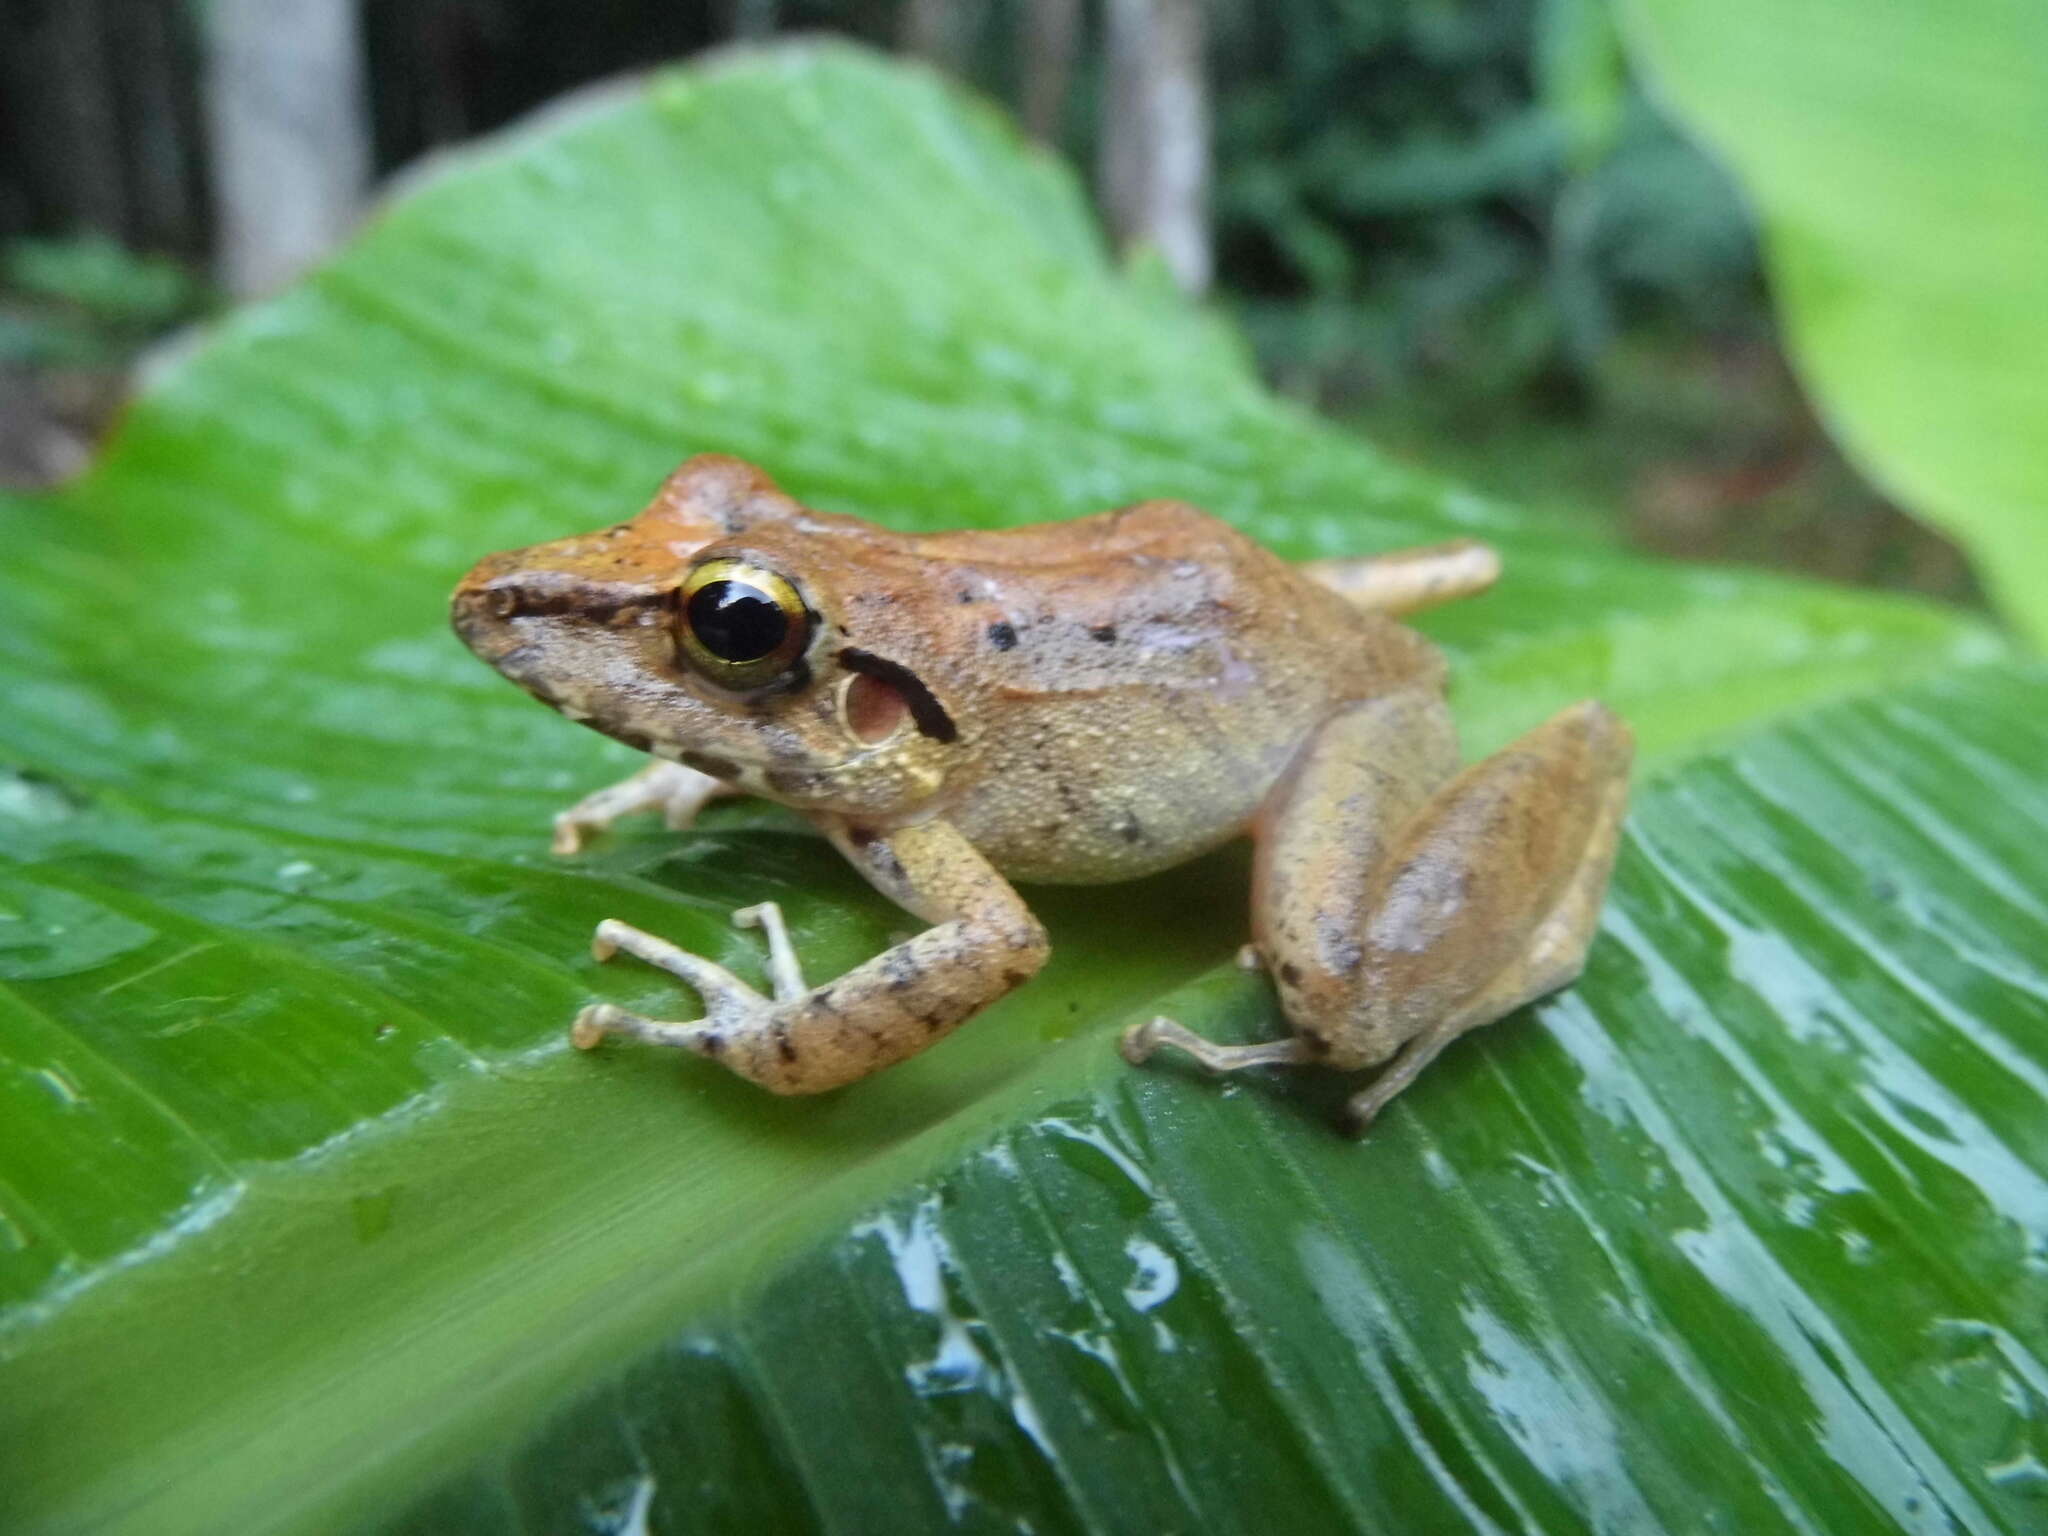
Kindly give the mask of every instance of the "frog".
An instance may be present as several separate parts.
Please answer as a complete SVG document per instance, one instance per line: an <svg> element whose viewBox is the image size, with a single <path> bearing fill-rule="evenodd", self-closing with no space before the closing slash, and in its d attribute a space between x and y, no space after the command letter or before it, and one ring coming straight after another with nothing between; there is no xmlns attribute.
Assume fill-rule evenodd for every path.
<svg viewBox="0 0 2048 1536"><path fill-rule="evenodd" d="M1442 652L1405 619L1494 585L1502 561L1476 540L1293 564L1221 518L1171 499L1027 526L920 534L802 505L756 465L703 453L681 464L638 514L597 531L486 556L455 587L452 624L473 653L544 705L644 754L650 764L555 816L553 849L571 855L624 816L656 810L679 829L719 796L756 795L795 809L877 890L925 926L827 983L810 983L777 903L755 903L731 914L765 942L765 993L707 958L617 919L597 924L591 950L600 963L624 954L668 973L698 994L701 1017L661 1020L598 1001L575 1015L569 1036L583 1050L614 1037L695 1053L778 1095L822 1094L916 1056L1034 977L1048 961L1049 937L1018 884L1112 884L1161 873L1239 838L1252 839L1249 940L1240 959L1269 977L1288 1031L1275 1040L1220 1044L1163 1015L1131 1023L1118 1044L1133 1065L1172 1050L1213 1073L1296 1066L1375 1075L1346 1099L1345 1127L1358 1134L1455 1039L1574 982L1595 933L1624 819L1633 746L1629 726L1597 700L1575 703L1469 767L1462 762Z"/></svg>

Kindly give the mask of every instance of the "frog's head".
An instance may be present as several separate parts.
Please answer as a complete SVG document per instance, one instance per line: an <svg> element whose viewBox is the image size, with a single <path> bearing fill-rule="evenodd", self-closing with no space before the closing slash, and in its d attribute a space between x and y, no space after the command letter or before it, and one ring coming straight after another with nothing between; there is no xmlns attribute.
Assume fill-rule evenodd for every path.
<svg viewBox="0 0 2048 1536"><path fill-rule="evenodd" d="M734 459L702 455L677 470L646 510L630 521L588 534L487 557L462 580L452 597L454 627L471 649L519 686L568 717L633 746L790 805L872 817L913 811L937 797L961 751L959 719L943 685L898 646L865 647L847 629L848 610L864 607L874 596L874 551L898 544L896 537L855 519L808 512L783 495L763 473Z"/></svg>

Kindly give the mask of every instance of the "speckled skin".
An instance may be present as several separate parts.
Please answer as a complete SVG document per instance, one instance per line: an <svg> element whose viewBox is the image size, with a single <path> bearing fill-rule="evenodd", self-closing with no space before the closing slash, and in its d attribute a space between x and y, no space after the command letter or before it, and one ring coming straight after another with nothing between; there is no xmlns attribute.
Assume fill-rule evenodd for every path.
<svg viewBox="0 0 2048 1536"><path fill-rule="evenodd" d="M1414 1006L1389 1007L1386 947L1419 942L1388 914L1404 902L1392 860L1441 796L1461 786L1436 651L1388 615L1484 588L1498 564L1478 545L1296 568L1194 507L1158 501L1057 525L917 536L799 507L751 465L708 455L687 462L631 522L482 561L456 589L455 627L479 656L560 712L667 761L557 818L559 851L628 811L661 806L680 825L713 793L753 792L806 811L877 887L936 927L824 987L804 989L773 911L761 917L789 980L772 1003L697 958L615 923L600 930L600 955L622 947L689 980L707 1000L705 1020L674 1025L599 1007L578 1018L579 1044L619 1032L698 1051L781 1093L828 1089L912 1054L1037 971L1045 935L1008 881L1114 882L1169 867L1250 830L1261 841L1254 930L1297 1034L1242 1061L1162 1020L1131 1032L1128 1056L1173 1043L1218 1068L1297 1061L1366 1066L1472 1010L1576 967L1594 919L1625 791L1627 730L1596 706L1582 706L1500 755L1469 801L1516 763L1506 804L1437 838L1457 846L1411 862L1460 886L1519 814L1522 851L1541 865L1477 908L1499 906L1481 964L1462 930L1426 943L1403 985ZM733 556L784 576L810 611L810 642L792 672L765 688L733 694L704 681L677 655L677 587L695 564ZM883 678L902 723L885 741L862 741L847 717L855 677ZM1523 963L1567 908L1566 965Z"/></svg>

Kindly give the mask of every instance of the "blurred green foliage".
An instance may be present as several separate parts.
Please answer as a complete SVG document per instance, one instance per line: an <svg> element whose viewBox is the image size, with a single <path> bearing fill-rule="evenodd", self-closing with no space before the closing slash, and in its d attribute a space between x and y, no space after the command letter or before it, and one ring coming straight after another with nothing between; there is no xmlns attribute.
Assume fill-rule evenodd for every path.
<svg viewBox="0 0 2048 1536"><path fill-rule="evenodd" d="M1479 400L1527 392L1587 392L1607 350L1624 332L1734 341L1771 334L1749 221L1733 184L1662 119L1630 78L1603 0L1227 0L1214 14L1219 267L1267 364L1292 390L1339 402L1437 386Z"/></svg>
<svg viewBox="0 0 2048 1536"><path fill-rule="evenodd" d="M153 336L198 312L207 300L204 286L185 265L170 258L134 253L108 237L88 234L69 238L16 240L0 248L0 362L44 366L98 366L116 361Z"/></svg>

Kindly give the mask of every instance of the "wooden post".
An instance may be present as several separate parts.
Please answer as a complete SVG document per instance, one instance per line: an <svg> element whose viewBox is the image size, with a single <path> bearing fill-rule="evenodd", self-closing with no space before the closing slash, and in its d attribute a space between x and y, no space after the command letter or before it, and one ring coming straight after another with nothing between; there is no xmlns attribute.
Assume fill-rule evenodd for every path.
<svg viewBox="0 0 2048 1536"><path fill-rule="evenodd" d="M1026 0L1021 16L1022 46L1021 112L1028 132L1036 139L1049 144L1057 140L1070 87L1080 24L1080 0Z"/></svg>
<svg viewBox="0 0 2048 1536"><path fill-rule="evenodd" d="M1184 292L1205 292L1213 271L1207 206L1210 148L1201 0L1106 0L1106 72L1100 140L1100 193L1111 229L1121 246L1140 243L1155 246Z"/></svg>
<svg viewBox="0 0 2048 1536"><path fill-rule="evenodd" d="M777 0L728 0L728 33L737 42L759 42L769 37L777 30L779 5Z"/></svg>
<svg viewBox="0 0 2048 1536"><path fill-rule="evenodd" d="M116 62L108 56L106 20L99 0L70 0L66 3L31 6L0 6L0 79L11 133L9 179L20 177L29 216L64 234L87 228L117 239L128 235L129 207L113 73Z"/></svg>
<svg viewBox="0 0 2048 1536"><path fill-rule="evenodd" d="M330 250L352 227L363 203L370 174L371 149L361 40L355 0L209 0L205 7L205 95L217 228L218 271L223 286L236 296L267 292L281 285Z"/></svg>
<svg viewBox="0 0 2048 1536"><path fill-rule="evenodd" d="M925 59L949 75L962 76L968 73L972 48L982 23L983 0L906 0L898 16L898 42L903 52Z"/></svg>

